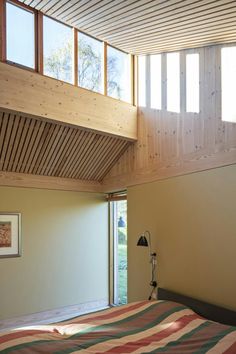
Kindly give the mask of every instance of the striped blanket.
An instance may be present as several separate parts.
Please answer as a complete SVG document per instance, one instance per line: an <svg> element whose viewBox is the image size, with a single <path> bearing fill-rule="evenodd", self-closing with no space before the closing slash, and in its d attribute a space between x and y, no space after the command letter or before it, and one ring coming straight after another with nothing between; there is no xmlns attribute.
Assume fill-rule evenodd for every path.
<svg viewBox="0 0 236 354"><path fill-rule="evenodd" d="M91 314L78 317L58 323L49 325L33 326L21 328L4 333L0 333L0 353L15 353L20 354L43 353L47 354L86 353L162 353L168 354L173 353L185 354L190 353L203 353L216 354L223 353L236 354L236 327L231 327L203 319L188 308L178 303L167 301L157 301L151 302L143 301L109 309Z"/></svg>

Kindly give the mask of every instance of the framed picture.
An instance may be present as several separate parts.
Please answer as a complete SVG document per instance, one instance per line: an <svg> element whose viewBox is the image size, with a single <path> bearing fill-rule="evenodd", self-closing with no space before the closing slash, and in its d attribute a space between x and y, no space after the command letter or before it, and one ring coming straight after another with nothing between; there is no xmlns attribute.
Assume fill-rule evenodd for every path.
<svg viewBox="0 0 236 354"><path fill-rule="evenodd" d="M0 211L0 258L7 257L17 257L21 256L21 214L19 213L1 213Z"/></svg>

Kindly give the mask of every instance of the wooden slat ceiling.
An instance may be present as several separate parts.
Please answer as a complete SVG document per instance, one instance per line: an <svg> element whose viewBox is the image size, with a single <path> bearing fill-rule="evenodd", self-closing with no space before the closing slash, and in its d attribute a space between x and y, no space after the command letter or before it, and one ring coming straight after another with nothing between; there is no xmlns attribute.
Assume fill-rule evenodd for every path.
<svg viewBox="0 0 236 354"><path fill-rule="evenodd" d="M221 43L231 43L236 41L236 0L70 0L21 0L22 2L33 7L52 17L74 26L119 48L134 54L146 54L177 50L187 48L197 47Z"/></svg>
<svg viewBox="0 0 236 354"><path fill-rule="evenodd" d="M48 176L69 178L98 181L101 181L106 174L131 143L125 140L118 138L87 131L62 125L20 116L8 113L0 112L0 171L13 172Z"/></svg>

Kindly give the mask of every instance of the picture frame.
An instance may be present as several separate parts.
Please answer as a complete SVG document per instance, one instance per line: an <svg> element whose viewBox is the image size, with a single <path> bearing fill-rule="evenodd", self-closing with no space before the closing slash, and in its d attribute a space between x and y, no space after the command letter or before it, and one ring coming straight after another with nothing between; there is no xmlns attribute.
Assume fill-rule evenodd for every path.
<svg viewBox="0 0 236 354"><path fill-rule="evenodd" d="M21 215L20 213L8 212L0 212L0 258L16 257L20 257L21 255Z"/></svg>

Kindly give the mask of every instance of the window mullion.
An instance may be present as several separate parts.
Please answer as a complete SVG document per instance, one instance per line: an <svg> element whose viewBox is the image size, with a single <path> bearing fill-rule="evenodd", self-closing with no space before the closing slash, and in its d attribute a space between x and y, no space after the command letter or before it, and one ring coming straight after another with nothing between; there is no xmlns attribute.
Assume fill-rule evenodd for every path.
<svg viewBox="0 0 236 354"><path fill-rule="evenodd" d="M78 59L79 61L78 54L78 32L74 27L73 31L74 41L74 50L73 48L74 52L74 85L77 86L78 86Z"/></svg>
<svg viewBox="0 0 236 354"><path fill-rule="evenodd" d="M4 0L0 0L0 60L2 61L6 61L6 1Z"/></svg>
<svg viewBox="0 0 236 354"><path fill-rule="evenodd" d="M107 44L108 43L104 42L104 57L103 55L104 59L103 57L104 62L103 65L104 77L103 81L104 79L104 95L107 95Z"/></svg>

